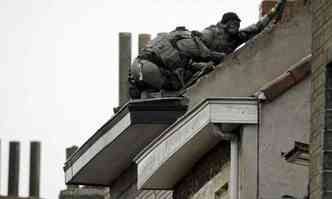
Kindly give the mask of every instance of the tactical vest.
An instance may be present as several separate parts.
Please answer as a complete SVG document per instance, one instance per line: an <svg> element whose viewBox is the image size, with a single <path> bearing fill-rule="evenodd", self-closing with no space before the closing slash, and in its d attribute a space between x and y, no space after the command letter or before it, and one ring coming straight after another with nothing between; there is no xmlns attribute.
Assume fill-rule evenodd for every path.
<svg viewBox="0 0 332 199"><path fill-rule="evenodd" d="M231 36L227 33L226 32L224 28L218 28L217 26L213 25L209 27L208 26L207 30L211 31L213 35L213 36L211 39L211 41L207 41L206 43L209 48L210 49L218 52L222 52L228 54L232 53L239 45L240 43L240 39L237 35L230 38Z"/></svg>
<svg viewBox="0 0 332 199"><path fill-rule="evenodd" d="M188 60L186 57L184 57L182 53L177 49L176 42L182 39L189 38L191 38L191 35L189 31L174 31L172 32L158 35L155 39L153 39L147 47L147 48L151 50L160 58L163 63L165 68L171 70L173 70L180 67L184 67L187 64Z"/></svg>

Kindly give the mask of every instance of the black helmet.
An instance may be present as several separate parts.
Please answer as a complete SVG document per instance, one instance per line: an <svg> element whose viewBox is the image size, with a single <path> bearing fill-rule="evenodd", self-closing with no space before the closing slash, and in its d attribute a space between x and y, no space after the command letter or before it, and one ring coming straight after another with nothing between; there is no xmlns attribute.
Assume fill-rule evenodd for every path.
<svg viewBox="0 0 332 199"><path fill-rule="evenodd" d="M187 30L185 26L177 26L175 30L176 31L188 31L188 28Z"/></svg>
<svg viewBox="0 0 332 199"><path fill-rule="evenodd" d="M224 14L222 18L221 23L224 24L228 22L229 20L234 19L239 21L239 22L241 21L237 14L233 12L228 12Z"/></svg>

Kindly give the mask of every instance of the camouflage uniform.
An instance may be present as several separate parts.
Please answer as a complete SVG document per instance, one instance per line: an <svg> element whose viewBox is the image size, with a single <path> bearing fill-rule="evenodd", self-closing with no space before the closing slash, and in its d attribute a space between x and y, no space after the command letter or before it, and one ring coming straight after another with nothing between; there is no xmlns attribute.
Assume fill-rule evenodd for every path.
<svg viewBox="0 0 332 199"><path fill-rule="evenodd" d="M276 5L268 14L261 18L258 22L238 31L236 34L232 34L228 33L226 23L230 20L236 20L241 21L235 13L231 12L224 14L222 20L215 25L212 25L205 29L200 33L200 38L208 48L214 51L221 52L227 54L233 53L235 49L252 38L259 33L270 23L272 19L281 17L286 1L287 0L279 0Z"/></svg>
<svg viewBox="0 0 332 199"><path fill-rule="evenodd" d="M159 92L160 90L171 91L178 91L183 88L186 82L197 72L201 70L204 64L197 64L203 62L214 61L215 64L220 62L223 58L225 54L210 51L198 37L192 35L192 33L183 27L177 27L175 30L169 33L164 33L159 35L149 43L147 47L142 50L131 66L129 81L131 85L130 92L131 99L141 98L140 93L144 90L148 90L151 92Z"/></svg>

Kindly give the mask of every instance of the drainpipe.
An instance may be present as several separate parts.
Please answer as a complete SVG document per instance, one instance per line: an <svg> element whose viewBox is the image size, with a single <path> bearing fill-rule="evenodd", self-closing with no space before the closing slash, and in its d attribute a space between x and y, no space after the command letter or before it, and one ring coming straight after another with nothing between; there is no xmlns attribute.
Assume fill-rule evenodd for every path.
<svg viewBox="0 0 332 199"><path fill-rule="evenodd" d="M235 136L231 139L231 149L230 168L230 199L238 199L238 195L239 189L238 190L239 163L239 149L238 138L239 137Z"/></svg>

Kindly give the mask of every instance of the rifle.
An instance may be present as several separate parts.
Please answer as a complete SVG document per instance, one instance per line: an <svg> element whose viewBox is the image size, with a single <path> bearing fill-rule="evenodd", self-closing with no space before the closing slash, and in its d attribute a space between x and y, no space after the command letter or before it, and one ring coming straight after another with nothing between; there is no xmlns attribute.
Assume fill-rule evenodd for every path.
<svg viewBox="0 0 332 199"><path fill-rule="evenodd" d="M207 63L204 63L204 65L201 70L194 74L192 78L187 82L185 84L183 88L182 89L183 91L190 87L191 86L195 83L196 83L198 79L199 79L203 76L206 75L211 72L215 69L215 66L213 62L211 61Z"/></svg>

